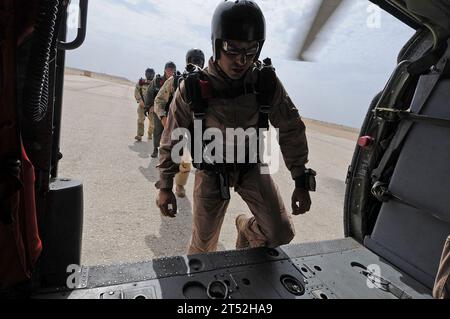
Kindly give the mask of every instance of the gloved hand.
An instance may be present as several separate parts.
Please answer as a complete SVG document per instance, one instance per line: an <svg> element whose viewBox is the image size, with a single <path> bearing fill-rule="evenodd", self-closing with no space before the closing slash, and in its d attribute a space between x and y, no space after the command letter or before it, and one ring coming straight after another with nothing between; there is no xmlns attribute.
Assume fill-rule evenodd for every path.
<svg viewBox="0 0 450 319"><path fill-rule="evenodd" d="M156 203L160 210L162 215L167 217L174 218L176 217L177 211L177 201L175 195L172 190L160 190Z"/></svg>
<svg viewBox="0 0 450 319"><path fill-rule="evenodd" d="M297 216L298 215L302 215L310 211L311 205L311 198L309 192L309 191L299 188L295 188L295 189L292 196L292 207L293 215Z"/></svg>

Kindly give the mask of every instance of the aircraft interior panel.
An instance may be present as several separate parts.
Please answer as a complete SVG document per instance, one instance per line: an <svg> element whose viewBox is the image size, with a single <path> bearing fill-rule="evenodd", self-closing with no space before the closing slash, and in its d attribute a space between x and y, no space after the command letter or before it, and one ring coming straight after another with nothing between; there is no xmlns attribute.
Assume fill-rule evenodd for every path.
<svg viewBox="0 0 450 319"><path fill-rule="evenodd" d="M320 299L377 298L394 299L431 298L431 290L395 268L352 239L286 246L275 249L263 248L190 256L167 258L142 263L107 266L84 267L82 271L83 277L78 288L72 291L42 291L34 298L105 299L215 299L219 300L248 299Z"/></svg>

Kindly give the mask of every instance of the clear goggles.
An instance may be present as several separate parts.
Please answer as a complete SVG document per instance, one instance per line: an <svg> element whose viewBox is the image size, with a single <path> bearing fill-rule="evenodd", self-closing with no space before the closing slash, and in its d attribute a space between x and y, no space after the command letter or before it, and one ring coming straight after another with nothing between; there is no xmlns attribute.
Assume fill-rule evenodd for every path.
<svg viewBox="0 0 450 319"><path fill-rule="evenodd" d="M259 50L259 43L257 43L251 47L249 48L237 48L231 44L227 41L223 41L222 44L222 51L226 54L231 57L245 56L246 58L251 59L255 57L258 54Z"/></svg>

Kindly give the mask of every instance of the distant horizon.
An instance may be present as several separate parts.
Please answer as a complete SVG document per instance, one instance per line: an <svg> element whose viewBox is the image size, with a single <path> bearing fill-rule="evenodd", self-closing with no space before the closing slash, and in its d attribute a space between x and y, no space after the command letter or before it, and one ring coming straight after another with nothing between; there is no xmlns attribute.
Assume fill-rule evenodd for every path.
<svg viewBox="0 0 450 319"><path fill-rule="evenodd" d="M105 75L109 77L116 78L121 80L125 80L131 83L137 83L137 81L133 81L130 79L124 76L116 74L111 74L99 72L81 68L65 65L65 69L70 69L76 71L90 72L94 74L103 75Z"/></svg>
<svg viewBox="0 0 450 319"><path fill-rule="evenodd" d="M125 77L118 75L103 73L93 71L79 68L70 66L65 66L65 71L66 69L65 75L71 75L88 76L83 72L88 72L93 75L101 76L96 79L107 81L108 80L115 80L124 81L128 82L130 86L134 86L137 82L129 79ZM347 130L351 132L358 133L362 127L354 127L342 124L324 121L319 119L304 117L301 118L308 120L306 121L311 121L316 122L320 124L325 124L329 126L334 127L338 129L342 129ZM97 78L95 76L91 78ZM104 76L107 78L102 78ZM126 85L125 83L122 84Z"/></svg>

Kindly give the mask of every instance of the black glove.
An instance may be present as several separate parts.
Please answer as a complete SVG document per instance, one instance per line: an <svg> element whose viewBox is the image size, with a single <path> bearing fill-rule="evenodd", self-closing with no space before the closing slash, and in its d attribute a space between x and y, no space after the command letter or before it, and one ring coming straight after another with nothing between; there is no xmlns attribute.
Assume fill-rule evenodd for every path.
<svg viewBox="0 0 450 319"><path fill-rule="evenodd" d="M294 216L305 214L310 211L311 207L311 198L309 192L309 191L300 188L296 188L293 193L292 198L292 211Z"/></svg>
<svg viewBox="0 0 450 319"><path fill-rule="evenodd" d="M149 106L145 106L144 109L144 114L147 118L149 116L150 108Z"/></svg>
<svg viewBox="0 0 450 319"><path fill-rule="evenodd" d="M171 189L168 190L166 189L162 190L160 190L156 203L160 210L162 215L166 217L173 218L175 218L177 214L177 201L175 196Z"/></svg>

